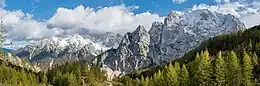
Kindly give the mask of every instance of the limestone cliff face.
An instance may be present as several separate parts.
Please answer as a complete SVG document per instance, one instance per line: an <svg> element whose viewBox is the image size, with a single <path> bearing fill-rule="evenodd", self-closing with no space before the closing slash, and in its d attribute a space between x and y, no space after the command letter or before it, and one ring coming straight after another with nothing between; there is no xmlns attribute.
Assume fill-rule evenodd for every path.
<svg viewBox="0 0 260 86"><path fill-rule="evenodd" d="M110 50L98 56L100 59L102 67L103 66L111 68L113 70L128 72L130 72L134 70L138 70L139 68L148 67L150 64L152 60L151 59L146 56L148 56L150 39L149 35L145 28L141 25L136 29L136 30L131 33L128 33L124 35L124 37L116 50Z"/></svg>
<svg viewBox="0 0 260 86"><path fill-rule="evenodd" d="M29 62L25 61L20 58L16 56L11 55L13 54L7 53L5 53L1 56L0 57L1 64L5 64L6 65L10 64L16 66L27 69L27 70L31 70L35 72L37 72L41 71L41 68L36 64L32 64Z"/></svg>
<svg viewBox="0 0 260 86"><path fill-rule="evenodd" d="M237 18L229 14L225 15L210 11L205 9L206 10L197 10L185 13L173 12L172 12L165 18L164 23L161 23L157 22L153 23L152 27L149 32L151 41L150 42L150 47L149 54L148 56L152 58L154 62L154 65L158 65L167 62L171 61L182 56L187 52L195 48L200 45L203 41L220 34L226 34L234 32L245 29L245 25Z"/></svg>
<svg viewBox="0 0 260 86"><path fill-rule="evenodd" d="M125 34L124 38L122 40L117 49L110 50L100 54L96 60L94 60L94 63L98 63L97 65L107 68L110 68L115 71L128 72L134 71L140 68L152 67L169 62L184 55L187 52L195 48L200 45L203 41L220 34L226 34L234 32L245 29L245 25L237 18L229 14L221 14L207 10L197 10L193 11L190 11L186 13L172 12L165 18L164 22L154 22L149 32L141 26L138 27L134 32Z"/></svg>

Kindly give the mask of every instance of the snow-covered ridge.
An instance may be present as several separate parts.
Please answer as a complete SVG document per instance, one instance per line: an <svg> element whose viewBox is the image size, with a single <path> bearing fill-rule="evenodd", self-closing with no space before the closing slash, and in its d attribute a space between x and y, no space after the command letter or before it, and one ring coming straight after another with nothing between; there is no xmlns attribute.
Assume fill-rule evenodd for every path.
<svg viewBox="0 0 260 86"><path fill-rule="evenodd" d="M111 35L105 34L97 36L83 35L78 35L74 34L76 35L71 35L59 37L53 37L33 42L23 48L19 49L16 51L17 55L21 57L25 57L29 58L32 62L42 63L44 67L48 67L52 65L53 64L58 64L61 60L62 62L66 61L75 60L79 60L79 58L84 57L91 56L91 55L95 56L104 51L114 47L117 47L119 43L115 40L121 40L121 36L119 35Z"/></svg>

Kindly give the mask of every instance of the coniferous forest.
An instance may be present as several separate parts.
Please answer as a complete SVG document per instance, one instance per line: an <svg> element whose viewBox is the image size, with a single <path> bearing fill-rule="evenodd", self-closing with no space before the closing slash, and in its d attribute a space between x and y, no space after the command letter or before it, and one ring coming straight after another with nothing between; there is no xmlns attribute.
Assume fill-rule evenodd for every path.
<svg viewBox="0 0 260 86"><path fill-rule="evenodd" d="M113 84L116 86L255 86L260 85L260 67L259 63L260 47L260 26L255 26L247 30L225 35L220 35L210 39L204 42L197 48L187 53L181 58L175 60L168 64L139 73L131 73L126 75L119 78L114 79ZM58 65L53 68L43 72L35 72L19 67L15 66L11 64L6 64L1 61L0 64L0 85L3 86L67 86L80 86L84 85L89 86L106 86L112 83L106 82L106 75L104 71L100 70L100 68L91 67L81 63L77 62L68 62L63 65Z"/></svg>
<svg viewBox="0 0 260 86"><path fill-rule="evenodd" d="M53 69L41 72L36 72L29 70L10 64L6 65L1 62L0 67L0 86L50 86L80 86L84 85L89 86L105 86L109 84L105 82L106 80L105 72L100 70L99 68L89 67L78 62L73 62L58 66L54 67Z"/></svg>

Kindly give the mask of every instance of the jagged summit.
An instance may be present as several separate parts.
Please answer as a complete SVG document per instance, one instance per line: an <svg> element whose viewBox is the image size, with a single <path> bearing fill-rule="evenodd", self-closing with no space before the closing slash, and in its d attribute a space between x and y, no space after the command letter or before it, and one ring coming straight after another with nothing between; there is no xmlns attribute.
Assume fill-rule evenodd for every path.
<svg viewBox="0 0 260 86"><path fill-rule="evenodd" d="M163 22L154 22L151 28L148 33L141 25L137 27L137 29L131 33L124 34L124 37L116 50L112 50L108 51L104 54L99 55L104 60L98 60L101 62L95 62L101 65L106 65L105 67L111 68L113 71L129 72L140 69L140 68L153 67L173 60L180 57L190 50L196 48L200 43L209 38L221 34L225 34L235 32L239 30L245 29L245 25L241 21L235 17L229 14L225 15L207 10L196 10L192 11L189 11L185 13L174 11L168 14L168 15Z"/></svg>
<svg viewBox="0 0 260 86"><path fill-rule="evenodd" d="M138 70L140 68L147 66L151 63L151 59L147 58L147 54L149 49L149 40L150 42L149 34L144 27L140 25L141 26L138 26L136 30L131 33L128 33L124 35L124 37L116 50L117 51L111 50L110 50L99 56L97 56L101 58L98 58L94 61L99 61L97 65L99 66L106 65L104 66L113 69L111 70L118 71L124 71L129 72L134 70ZM100 64L101 63L103 64Z"/></svg>
<svg viewBox="0 0 260 86"><path fill-rule="evenodd" d="M153 58L156 65L170 61L180 57L186 52L187 52L192 49L193 49L203 41L211 37L213 37L220 34L225 34L235 32L239 30L245 29L245 25L237 18L229 14L226 15L210 11L206 9L201 9L203 10L197 10L191 11L177 15L175 14L177 13L170 13L165 19L164 23L154 23L151 28L149 32L151 38L150 44L150 48L149 57Z"/></svg>
<svg viewBox="0 0 260 86"><path fill-rule="evenodd" d="M230 33L245 29L245 25L237 18L230 14L222 14L204 9L200 10L192 10L184 12L173 11L169 13L163 22L154 22L151 27L149 31L140 24L134 31L130 33L130 32L122 36L118 34L110 32L102 34L94 35L76 35L60 37L53 37L49 39L40 40L25 47L17 51L17 55L30 58L34 62L38 62L44 64L43 68L44 67L48 67L54 64L61 63L65 61L78 61L83 60L88 62L86 63L92 63L100 67L108 68L114 71L125 72L131 72L142 68L153 67L173 60L180 57L190 50L196 48L201 42L217 35ZM98 56L94 58L91 56Z"/></svg>

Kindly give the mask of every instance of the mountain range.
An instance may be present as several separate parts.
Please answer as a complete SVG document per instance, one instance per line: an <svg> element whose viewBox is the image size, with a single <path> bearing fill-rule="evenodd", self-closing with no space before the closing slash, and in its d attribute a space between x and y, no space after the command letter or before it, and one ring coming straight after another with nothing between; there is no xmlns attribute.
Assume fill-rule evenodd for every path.
<svg viewBox="0 0 260 86"><path fill-rule="evenodd" d="M230 14L222 14L207 10L203 10L198 10L188 11L183 13L174 11L169 13L163 22L154 22L150 28L145 28L141 25L138 26L137 29L130 33L130 31L124 35L117 34L112 32L101 34L67 35L69 36L53 37L37 41L30 44L22 48L15 51L16 55L22 58L28 58L31 63L35 63L43 69L47 69L51 68L55 65L63 64L68 61L80 61L92 65L104 68L108 71L110 71L110 75L117 73L127 73L145 68L151 68L160 65L164 64L173 60L179 58L189 51L195 48L205 40L218 35L222 34L226 34L236 32L240 30L245 30L245 25L239 19Z"/></svg>

